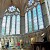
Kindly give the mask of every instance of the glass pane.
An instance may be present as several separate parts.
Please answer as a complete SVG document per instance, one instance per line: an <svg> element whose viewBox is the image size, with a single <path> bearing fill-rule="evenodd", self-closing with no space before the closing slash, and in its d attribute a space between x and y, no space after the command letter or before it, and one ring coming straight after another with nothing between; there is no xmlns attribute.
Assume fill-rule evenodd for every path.
<svg viewBox="0 0 50 50"><path fill-rule="evenodd" d="M32 32L32 20L31 15L31 11L29 9L28 13L28 17L29 27L29 32Z"/></svg>
<svg viewBox="0 0 50 50"><path fill-rule="evenodd" d="M38 30L38 26L37 23L34 23L34 31L37 31Z"/></svg>
<svg viewBox="0 0 50 50"><path fill-rule="evenodd" d="M28 33L28 23L27 12L25 14L25 33Z"/></svg>
<svg viewBox="0 0 50 50"><path fill-rule="evenodd" d="M36 26L34 26L34 31L37 31L38 29L38 27Z"/></svg>
<svg viewBox="0 0 50 50"><path fill-rule="evenodd" d="M36 9L34 6L33 11L33 16L37 18Z"/></svg>
<svg viewBox="0 0 50 50"><path fill-rule="evenodd" d="M40 23L39 21L39 25L42 25L43 24L42 20Z"/></svg>
<svg viewBox="0 0 50 50"><path fill-rule="evenodd" d="M16 9L16 7L14 6L12 6L8 8L9 12L14 12Z"/></svg>
<svg viewBox="0 0 50 50"><path fill-rule="evenodd" d="M33 19L37 20L37 14L36 16L33 12L33 16L34 18Z"/></svg>
<svg viewBox="0 0 50 50"><path fill-rule="evenodd" d="M10 16L7 16L7 20L6 29L6 35L9 35L10 23Z"/></svg>
<svg viewBox="0 0 50 50"><path fill-rule="evenodd" d="M39 25L39 29L43 29L44 28L43 24L41 25Z"/></svg>
<svg viewBox="0 0 50 50"><path fill-rule="evenodd" d="M33 4L31 3L34 3L34 0L28 0L28 4L29 6Z"/></svg>
<svg viewBox="0 0 50 50"><path fill-rule="evenodd" d="M16 34L20 34L20 15L17 15L16 27Z"/></svg>
<svg viewBox="0 0 50 50"><path fill-rule="evenodd" d="M39 19L37 20L41 22L42 21L43 23L43 19L41 18L37 18Z"/></svg>
<svg viewBox="0 0 50 50"><path fill-rule="evenodd" d="M15 34L15 15L13 15L12 18L12 24L11 33L9 34L12 34L10 35Z"/></svg>
<svg viewBox="0 0 50 50"><path fill-rule="evenodd" d="M42 13L41 9L41 5L39 3L37 6L38 18L39 25L39 29L42 29L44 27L43 24Z"/></svg>
<svg viewBox="0 0 50 50"><path fill-rule="evenodd" d="M37 20L34 20L34 24L37 23Z"/></svg>
<svg viewBox="0 0 50 50"><path fill-rule="evenodd" d="M6 23L6 16L3 17L2 26L2 35L6 34L5 33L5 29Z"/></svg>
<svg viewBox="0 0 50 50"><path fill-rule="evenodd" d="M32 11L33 11L33 17L34 29L35 31L38 30L37 18L36 7L34 7Z"/></svg>

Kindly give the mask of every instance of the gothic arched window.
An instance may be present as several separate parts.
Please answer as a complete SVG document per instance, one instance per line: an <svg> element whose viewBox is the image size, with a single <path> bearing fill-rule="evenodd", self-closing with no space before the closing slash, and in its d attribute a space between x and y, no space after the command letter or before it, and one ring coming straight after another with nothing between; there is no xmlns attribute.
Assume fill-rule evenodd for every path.
<svg viewBox="0 0 50 50"><path fill-rule="evenodd" d="M20 34L20 10L14 6L11 6L7 9L6 10L3 18L2 27L2 35L14 35L12 34L16 35L14 34Z"/></svg>
<svg viewBox="0 0 50 50"><path fill-rule="evenodd" d="M34 27L34 31L38 30L38 28L37 17L36 7L34 7L32 11L33 11L33 19Z"/></svg>
<svg viewBox="0 0 50 50"><path fill-rule="evenodd" d="M42 12L41 6L39 1L36 5L37 6L33 6L33 4L31 8L30 7L26 9L25 18L25 33L30 33L40 30L38 29L43 29L44 27L44 25Z"/></svg>
<svg viewBox="0 0 50 50"><path fill-rule="evenodd" d="M39 29L43 29L44 27L43 22L43 18L41 9L41 5L39 3L37 6L37 11L38 17Z"/></svg>

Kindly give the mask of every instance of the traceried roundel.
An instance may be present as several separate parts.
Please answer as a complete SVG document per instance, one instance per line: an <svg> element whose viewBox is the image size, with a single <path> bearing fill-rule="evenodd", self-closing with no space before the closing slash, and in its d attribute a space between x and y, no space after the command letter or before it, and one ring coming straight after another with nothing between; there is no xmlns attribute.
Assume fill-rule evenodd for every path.
<svg viewBox="0 0 50 50"><path fill-rule="evenodd" d="M14 6L12 6L8 8L9 12L14 12L16 9L16 7Z"/></svg>
<svg viewBox="0 0 50 50"><path fill-rule="evenodd" d="M28 5L31 6L32 4L33 2L34 4L34 0L28 0Z"/></svg>

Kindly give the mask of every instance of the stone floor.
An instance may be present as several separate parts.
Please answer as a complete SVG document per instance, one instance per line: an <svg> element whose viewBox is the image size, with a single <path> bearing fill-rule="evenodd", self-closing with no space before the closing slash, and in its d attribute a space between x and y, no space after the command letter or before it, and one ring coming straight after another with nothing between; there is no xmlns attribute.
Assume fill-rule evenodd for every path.
<svg viewBox="0 0 50 50"><path fill-rule="evenodd" d="M7 49L0 49L1 50L30 50L28 49L14 49L10 48L12 49L9 48Z"/></svg>
<svg viewBox="0 0 50 50"><path fill-rule="evenodd" d="M0 49L1 50L22 50L20 49L14 49L10 48L12 49L9 48L7 49Z"/></svg>
<svg viewBox="0 0 50 50"><path fill-rule="evenodd" d="M15 49L10 48L6 49L0 49L1 50L24 50L22 49Z"/></svg>

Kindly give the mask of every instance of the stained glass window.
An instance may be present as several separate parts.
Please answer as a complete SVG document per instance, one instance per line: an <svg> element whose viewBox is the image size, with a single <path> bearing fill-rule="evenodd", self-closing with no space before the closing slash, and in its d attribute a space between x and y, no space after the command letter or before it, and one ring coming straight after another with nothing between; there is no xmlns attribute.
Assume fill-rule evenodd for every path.
<svg viewBox="0 0 50 50"><path fill-rule="evenodd" d="M29 6L33 4L31 3L34 3L34 0L28 0L28 4Z"/></svg>
<svg viewBox="0 0 50 50"><path fill-rule="evenodd" d="M2 35L6 34L5 33L5 29L6 21L6 16L3 17L2 26Z"/></svg>
<svg viewBox="0 0 50 50"><path fill-rule="evenodd" d="M32 11L33 11L33 19L34 27L34 31L38 30L37 18L37 16L36 7L34 7Z"/></svg>
<svg viewBox="0 0 50 50"><path fill-rule="evenodd" d="M39 29L43 29L44 28L42 16L41 5L39 3L37 6L38 18L39 25Z"/></svg>
<svg viewBox="0 0 50 50"><path fill-rule="evenodd" d="M15 6L11 6L8 8L9 12L14 12L16 10Z"/></svg>
<svg viewBox="0 0 50 50"><path fill-rule="evenodd" d="M15 34L15 15L13 15L12 18L12 24L11 31L11 35L14 34Z"/></svg>
<svg viewBox="0 0 50 50"><path fill-rule="evenodd" d="M29 24L28 22L29 26L28 25L29 28L29 33L32 32L32 21L31 14L31 10L29 10L28 13L28 20Z"/></svg>
<svg viewBox="0 0 50 50"><path fill-rule="evenodd" d="M14 6L10 6L7 10L6 8L5 15L3 18L2 27L2 35L5 35L3 34L7 35L11 35L20 34L20 10ZM8 14L7 15L7 13L8 13Z"/></svg>
<svg viewBox="0 0 50 50"><path fill-rule="evenodd" d="M25 14L25 33L28 33L28 23L27 12Z"/></svg>
<svg viewBox="0 0 50 50"><path fill-rule="evenodd" d="M6 27L6 35L9 35L10 27L10 16L7 16L7 20Z"/></svg>
<svg viewBox="0 0 50 50"><path fill-rule="evenodd" d="M15 16L17 17L16 20L17 18L16 25L16 34L20 34L20 15Z"/></svg>
<svg viewBox="0 0 50 50"><path fill-rule="evenodd" d="M42 10L41 7L40 2L37 3L36 1L35 4L36 7L31 7L30 9L28 8L27 7L27 12L25 14L25 33L29 33L33 31L38 31L39 29L43 29L44 27L43 23L44 25L43 20ZM29 1L29 3L27 4L32 5L32 1L34 2L34 0L30 0ZM36 0L38 1L40 0ZM36 6L36 5L37 5L38 6ZM31 8L32 8L33 9L31 9ZM27 30L27 31L26 32L26 30Z"/></svg>

